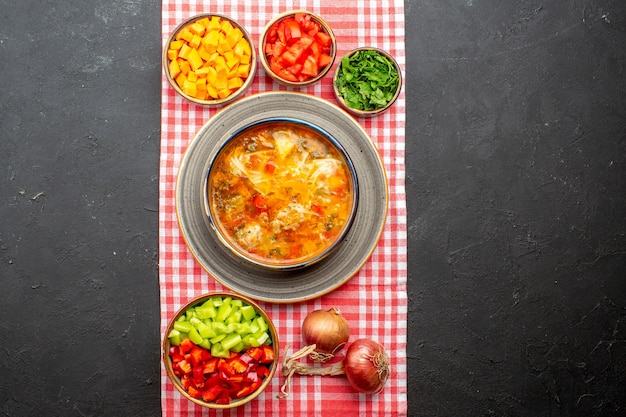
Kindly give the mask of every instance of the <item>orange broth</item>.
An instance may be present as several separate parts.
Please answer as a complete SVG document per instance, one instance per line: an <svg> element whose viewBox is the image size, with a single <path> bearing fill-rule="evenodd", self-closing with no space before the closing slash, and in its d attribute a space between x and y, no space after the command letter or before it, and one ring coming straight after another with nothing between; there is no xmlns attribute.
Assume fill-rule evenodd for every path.
<svg viewBox="0 0 626 417"><path fill-rule="evenodd" d="M315 130L303 125L287 122L268 122L247 129L231 140L220 152L214 162L208 184L209 204L214 222L231 245L259 263L288 264L305 262L322 254L340 237L350 219L355 197L351 173L345 158L327 138Z"/></svg>

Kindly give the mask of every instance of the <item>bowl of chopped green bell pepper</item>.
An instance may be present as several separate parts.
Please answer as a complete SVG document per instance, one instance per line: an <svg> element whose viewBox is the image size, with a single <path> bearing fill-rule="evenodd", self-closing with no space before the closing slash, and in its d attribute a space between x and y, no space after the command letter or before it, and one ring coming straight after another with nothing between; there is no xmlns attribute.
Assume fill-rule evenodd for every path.
<svg viewBox="0 0 626 417"><path fill-rule="evenodd" d="M400 93L402 85L402 76L401 69L395 58L386 51L373 47L359 47L345 54L336 68L333 79L333 91L338 102L350 113L357 116L366 117L376 116L386 111L394 104Z"/></svg>
<svg viewBox="0 0 626 417"><path fill-rule="evenodd" d="M162 354L167 375L175 387L184 397L201 406L214 409L221 409L237 407L245 404L257 397L267 388L278 367L279 345L276 328L268 315L257 303L246 297L227 292L215 292L196 297L180 308L170 321L163 337Z"/></svg>

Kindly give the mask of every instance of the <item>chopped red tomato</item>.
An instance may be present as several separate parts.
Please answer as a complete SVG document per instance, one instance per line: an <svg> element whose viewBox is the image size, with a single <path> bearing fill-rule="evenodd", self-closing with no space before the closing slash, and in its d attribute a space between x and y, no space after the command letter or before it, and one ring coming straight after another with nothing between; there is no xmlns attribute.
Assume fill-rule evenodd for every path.
<svg viewBox="0 0 626 417"><path fill-rule="evenodd" d="M287 17L272 25L268 32L264 49L271 70L279 77L292 82L305 81L318 75L320 71L332 63L331 51L332 45L332 38L328 33L324 32L320 24L307 13L297 13L293 16Z"/></svg>
<svg viewBox="0 0 626 417"><path fill-rule="evenodd" d="M303 245L301 244L295 244L290 247L289 256L289 258L293 259L298 257L301 256Z"/></svg>
<svg viewBox="0 0 626 417"><path fill-rule="evenodd" d="M314 35L321 45L325 47L330 47L331 45L331 36L326 33L322 31L319 31Z"/></svg>
<svg viewBox="0 0 626 417"><path fill-rule="evenodd" d="M301 38L302 34L301 35L300 25L294 20L289 19L285 21L284 27L285 39L288 44L294 43Z"/></svg>
<svg viewBox="0 0 626 417"><path fill-rule="evenodd" d="M252 201L257 210L258 213L267 212L268 210L268 206L267 201L263 195L257 193L253 195Z"/></svg>
<svg viewBox="0 0 626 417"><path fill-rule="evenodd" d="M257 155L252 155L249 160L250 166L253 170L258 170L261 163L261 158Z"/></svg>
<svg viewBox="0 0 626 417"><path fill-rule="evenodd" d="M324 216L324 212L322 206L321 206L318 204L315 203L311 205L311 207L312 211L321 216Z"/></svg>
<svg viewBox="0 0 626 417"><path fill-rule="evenodd" d="M317 61L315 57L311 55L309 55L305 60L303 66L301 74L306 75L313 77L318 73Z"/></svg>
<svg viewBox="0 0 626 417"><path fill-rule="evenodd" d="M330 64L332 60L332 58L331 56L327 54L321 53L319 56L317 64L319 68L322 68Z"/></svg>

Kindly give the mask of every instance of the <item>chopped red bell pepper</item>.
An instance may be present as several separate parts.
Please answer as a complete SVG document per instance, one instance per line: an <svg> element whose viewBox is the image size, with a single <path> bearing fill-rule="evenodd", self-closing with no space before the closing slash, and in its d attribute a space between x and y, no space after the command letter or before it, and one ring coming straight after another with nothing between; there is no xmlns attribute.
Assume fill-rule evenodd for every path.
<svg viewBox="0 0 626 417"><path fill-rule="evenodd" d="M263 356L259 362L264 364L268 364L273 362L274 360L274 351L272 347L267 345L264 345L261 347L263 351Z"/></svg>
<svg viewBox="0 0 626 417"><path fill-rule="evenodd" d="M203 373L206 374L211 374L216 372L217 370L218 358L212 358L204 362L203 369Z"/></svg>
<svg viewBox="0 0 626 417"><path fill-rule="evenodd" d="M223 374L223 379L228 379L236 375L236 372L234 368L229 363L225 362L221 362L220 364L219 362L218 368L220 372L220 374Z"/></svg>
<svg viewBox="0 0 626 417"><path fill-rule="evenodd" d="M201 393L199 389L192 385L187 389L187 391L191 397L195 398L199 398L201 397Z"/></svg>
<svg viewBox="0 0 626 417"><path fill-rule="evenodd" d="M237 374L240 374L244 372L248 369L248 365L238 357L234 357L234 358L229 359L228 363L234 370Z"/></svg>
<svg viewBox="0 0 626 417"><path fill-rule="evenodd" d="M202 394L202 399L207 402L213 402L224 390L224 388L220 385L215 384L208 387Z"/></svg>
<svg viewBox="0 0 626 417"><path fill-rule="evenodd" d="M203 372L203 368L199 366L195 366L193 369L192 374L192 380L193 384L197 387L203 386L205 381L205 377Z"/></svg>
<svg viewBox="0 0 626 417"><path fill-rule="evenodd" d="M262 379L258 379L258 380L251 383L252 390L255 391L260 387L263 381Z"/></svg>
<svg viewBox="0 0 626 417"><path fill-rule="evenodd" d="M269 374L270 372L268 368L264 366L258 366L256 370L256 373L260 379L262 379L266 378Z"/></svg>
<svg viewBox="0 0 626 417"><path fill-rule="evenodd" d="M176 346L172 346L169 351L169 355L171 360L174 364L179 362L184 359L184 356L179 353L179 348Z"/></svg>
<svg viewBox="0 0 626 417"><path fill-rule="evenodd" d="M181 378L181 384L185 390L188 390L192 383L191 379L189 375L183 375Z"/></svg>
<svg viewBox="0 0 626 417"><path fill-rule="evenodd" d="M209 350L188 342L181 342L181 345L171 347L169 351L175 375L179 377L183 388L194 398L201 398L205 401L221 404L228 404L233 399L242 398L256 391L269 376L270 370L266 364L272 363L274 359L274 352L271 346L250 347L244 353L230 352L229 358L220 358L212 357Z"/></svg>
<svg viewBox="0 0 626 417"><path fill-rule="evenodd" d="M192 370L192 368L191 363L184 359L180 361L179 361L176 366L183 374L187 375L191 374Z"/></svg>
<svg viewBox="0 0 626 417"><path fill-rule="evenodd" d="M263 355L263 349L260 347L250 347L246 352L247 354L255 360L259 362Z"/></svg>
<svg viewBox="0 0 626 417"><path fill-rule="evenodd" d="M210 352L205 349L202 348L197 346L194 346L190 352L191 356L191 361L194 367L205 361L211 358Z"/></svg>
<svg viewBox="0 0 626 417"><path fill-rule="evenodd" d="M191 349L196 345L189 338L185 338L179 345L180 353L184 355L191 351Z"/></svg>
<svg viewBox="0 0 626 417"><path fill-rule="evenodd" d="M224 390L224 391L220 393L216 399L213 401L217 404L222 404L222 405L231 403L230 402L230 394L228 390Z"/></svg>
<svg viewBox="0 0 626 417"><path fill-rule="evenodd" d="M235 395L236 398L241 398L246 396L250 394L254 391L251 385L249 385L240 389Z"/></svg>

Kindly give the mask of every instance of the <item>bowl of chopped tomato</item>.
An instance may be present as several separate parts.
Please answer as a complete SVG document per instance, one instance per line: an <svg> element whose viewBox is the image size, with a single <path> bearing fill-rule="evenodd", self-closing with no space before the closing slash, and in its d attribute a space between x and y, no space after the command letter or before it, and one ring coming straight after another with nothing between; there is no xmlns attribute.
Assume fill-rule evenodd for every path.
<svg viewBox="0 0 626 417"><path fill-rule="evenodd" d="M303 87L315 83L324 77L331 68L336 56L336 39L331 28L327 22L318 15L308 11L298 10L283 13L277 16L268 23L261 35L259 45L259 54L261 63L267 74L281 84L292 87Z"/></svg>
<svg viewBox="0 0 626 417"><path fill-rule="evenodd" d="M252 83L257 68L255 47L252 38L247 30L235 20L221 14L201 14L189 18L178 25L167 40L163 56L163 65L167 80L176 92L185 98L197 104L206 105L223 105L239 98Z"/></svg>
<svg viewBox="0 0 626 417"><path fill-rule="evenodd" d="M354 115L362 117L374 117L386 111L394 104L400 93L402 85L402 75L400 66L394 57L386 51L373 47L359 47L345 54L336 68L333 79L333 89L335 97L345 110Z"/></svg>
<svg viewBox="0 0 626 417"><path fill-rule="evenodd" d="M323 260L339 247L350 229L356 214L358 198L358 182L354 165L343 147L334 137L317 125L294 118L277 117L260 119L245 125L222 143L211 159L204 188L205 208L210 224L219 241L238 258L258 267L283 271L305 268Z"/></svg>
<svg viewBox="0 0 626 417"><path fill-rule="evenodd" d="M278 365L279 343L276 328L267 313L256 303L247 297L227 292L215 292L202 295L193 299L180 308L170 321L164 335L162 350L163 360L168 377L177 390L185 397L200 406L216 409L234 408L246 404L257 397L265 390L275 373Z"/></svg>

